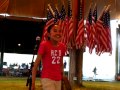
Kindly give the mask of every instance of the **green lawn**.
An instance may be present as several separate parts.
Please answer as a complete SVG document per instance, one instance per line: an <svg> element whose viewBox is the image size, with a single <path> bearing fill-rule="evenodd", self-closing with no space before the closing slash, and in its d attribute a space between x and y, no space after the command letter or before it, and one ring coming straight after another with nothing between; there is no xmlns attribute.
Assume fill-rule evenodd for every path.
<svg viewBox="0 0 120 90"><path fill-rule="evenodd" d="M28 90L28 86L27 88L26 83L27 77L22 78L8 77L0 77L0 90ZM42 90L39 88L41 88L40 84L40 80L38 79L36 79L36 90Z"/></svg>
<svg viewBox="0 0 120 90"><path fill-rule="evenodd" d="M83 90L120 90L120 82L101 82L87 81L83 81L83 87L84 85ZM78 88L77 88L74 90L82 90Z"/></svg>
<svg viewBox="0 0 120 90"><path fill-rule="evenodd" d="M83 87L81 87L81 88L74 85L73 88L73 90L120 90L120 82L99 82L87 81L83 81ZM8 77L0 77L0 90L28 90L28 87L26 85L26 81L27 77L22 78ZM36 90L42 90L41 87L40 81L38 77L36 80Z"/></svg>

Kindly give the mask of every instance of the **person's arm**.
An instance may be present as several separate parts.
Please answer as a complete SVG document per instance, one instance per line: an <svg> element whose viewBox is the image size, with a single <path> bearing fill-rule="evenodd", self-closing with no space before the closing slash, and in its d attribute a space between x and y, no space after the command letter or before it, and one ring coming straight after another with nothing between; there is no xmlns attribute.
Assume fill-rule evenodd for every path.
<svg viewBox="0 0 120 90"><path fill-rule="evenodd" d="M34 63L34 65L32 69L32 90L35 90L35 82L37 69L40 63L41 58L42 56L38 54L36 59Z"/></svg>
<svg viewBox="0 0 120 90"><path fill-rule="evenodd" d="M62 60L61 68L62 76L63 78L65 74L64 71L63 58Z"/></svg>

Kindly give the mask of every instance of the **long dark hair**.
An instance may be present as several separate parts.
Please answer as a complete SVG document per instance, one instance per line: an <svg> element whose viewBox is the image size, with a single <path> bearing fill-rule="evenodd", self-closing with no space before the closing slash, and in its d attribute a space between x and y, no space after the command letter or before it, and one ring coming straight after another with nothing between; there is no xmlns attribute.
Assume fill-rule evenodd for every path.
<svg viewBox="0 0 120 90"><path fill-rule="evenodd" d="M47 30L47 33L50 33L51 29L56 25L58 24L53 24L49 26ZM48 35L48 40L50 40L50 37Z"/></svg>

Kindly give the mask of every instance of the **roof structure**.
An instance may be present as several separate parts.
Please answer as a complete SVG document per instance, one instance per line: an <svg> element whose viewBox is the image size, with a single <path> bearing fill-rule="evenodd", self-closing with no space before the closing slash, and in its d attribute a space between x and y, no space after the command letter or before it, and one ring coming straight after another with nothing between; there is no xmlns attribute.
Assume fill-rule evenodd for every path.
<svg viewBox="0 0 120 90"><path fill-rule="evenodd" d="M48 6L49 3L53 9L53 11L57 4L58 9L60 10L62 5L62 1L64 1L64 3L67 11L68 0L1 0L0 1L0 17L4 17L1 14L7 14L9 15L5 18L14 19L22 19L23 16L25 21L25 17L29 19L35 19L35 17L39 19L42 18L46 18L46 13ZM111 19L119 19L120 11L120 5L119 0L85 0L85 9L84 13L85 17L85 19L88 13L89 7L92 2L93 6L92 4L93 7L96 2L98 10L98 15L99 15L104 7L104 6L111 5L110 9L111 11ZM70 0L72 1L74 0Z"/></svg>
<svg viewBox="0 0 120 90"><path fill-rule="evenodd" d="M67 10L68 4L67 0L4 0L0 0L0 39L1 43L5 43L0 46L5 48L5 52L10 52L27 53L32 53L33 48L35 44L35 39L38 35L40 36L42 35L42 31L45 23L44 20L46 18L46 14L48 6L48 4L50 4L52 9L54 10L57 5L59 11L61 9L63 2L64 1L64 4L66 8L66 12ZM86 19L89 9L91 2L93 7L96 2L98 9L98 16L100 15L102 10L105 7L103 6L111 5L110 8L111 19L119 19L120 17L120 5L119 0L85 0L84 19ZM21 43L21 47L16 45L20 43ZM1 50L3 48L0 48L0 49ZM75 0L70 0L73 1Z"/></svg>

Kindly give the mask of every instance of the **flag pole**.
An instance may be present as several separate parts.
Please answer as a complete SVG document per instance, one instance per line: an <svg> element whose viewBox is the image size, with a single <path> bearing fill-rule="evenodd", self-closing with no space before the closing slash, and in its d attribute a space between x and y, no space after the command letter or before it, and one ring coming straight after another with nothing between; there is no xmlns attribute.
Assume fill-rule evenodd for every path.
<svg viewBox="0 0 120 90"><path fill-rule="evenodd" d="M57 3L56 5L55 3L55 8L57 9L58 13L60 13L58 7Z"/></svg>
<svg viewBox="0 0 120 90"><path fill-rule="evenodd" d="M55 17L55 14L50 4L48 4L48 7L54 17Z"/></svg>
<svg viewBox="0 0 120 90"><path fill-rule="evenodd" d="M97 18L100 19L101 18L103 14L106 9L106 6L103 7L105 8L103 8L101 13L99 17Z"/></svg>
<svg viewBox="0 0 120 90"><path fill-rule="evenodd" d="M107 6L105 11L107 12L110 8L111 5L109 5Z"/></svg>
<svg viewBox="0 0 120 90"><path fill-rule="evenodd" d="M93 10L94 8L95 10L95 8L97 4L95 3Z"/></svg>

